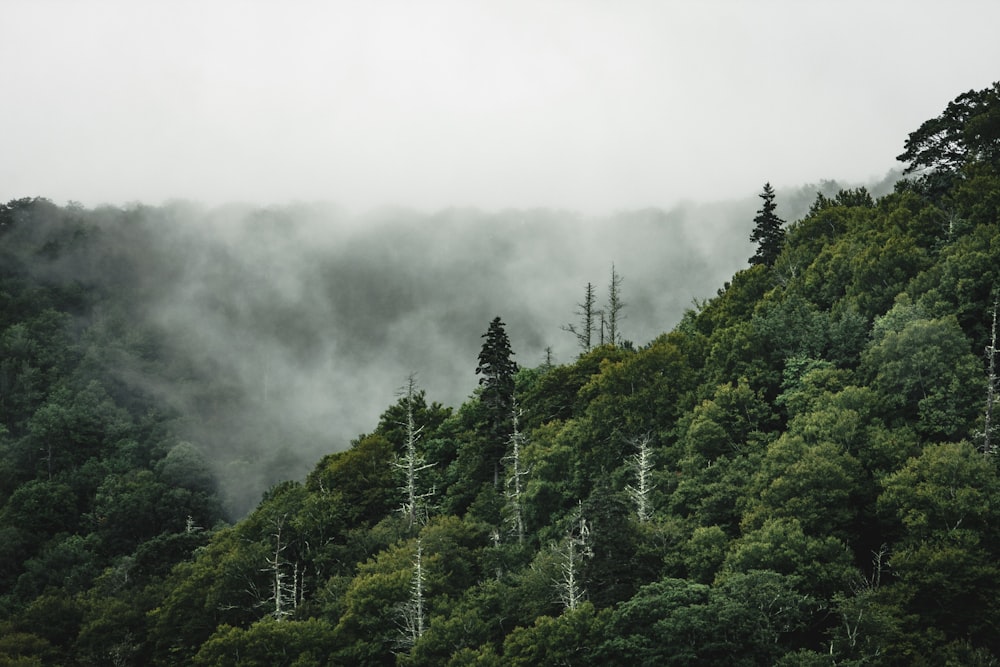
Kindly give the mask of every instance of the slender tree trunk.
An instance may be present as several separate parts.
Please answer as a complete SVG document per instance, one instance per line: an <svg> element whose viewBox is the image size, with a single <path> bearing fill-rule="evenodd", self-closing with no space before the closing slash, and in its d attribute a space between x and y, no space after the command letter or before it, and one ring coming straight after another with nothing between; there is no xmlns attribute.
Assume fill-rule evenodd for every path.
<svg viewBox="0 0 1000 667"><path fill-rule="evenodd" d="M528 473L521 467L521 448L524 438L519 429L519 418L521 413L515 401L512 419L513 429L510 439L510 450L506 458L510 473L506 480L508 517L513 526L513 530L519 544L523 544L525 536L525 528L523 506L523 479Z"/></svg>
<svg viewBox="0 0 1000 667"><path fill-rule="evenodd" d="M648 521L651 516L650 492L656 487L651 482L651 475L653 468L649 434L631 440L632 445L638 447L638 451L631 459L632 466L636 476L636 486L628 485L625 489L636 505L637 517L641 523Z"/></svg>
<svg viewBox="0 0 1000 667"><path fill-rule="evenodd" d="M994 300L991 330L991 341L986 350L988 364L987 387L986 404L984 420L983 449L984 453L991 454L996 446L992 438L992 415L997 383L995 357L996 359L997 318L998 300Z"/></svg>
<svg viewBox="0 0 1000 667"><path fill-rule="evenodd" d="M396 466L403 471L404 482L401 488L404 498L401 509L402 513L406 516L409 528L413 528L423 517L422 506L425 499L433 495L433 491L425 493L419 493L419 473L432 465L425 462L417 450L417 445L422 429L416 427L413 412L413 404L416 387L415 376L411 375L408 379L405 394L407 413L405 425L407 435L405 451L401 461L396 462Z"/></svg>
<svg viewBox="0 0 1000 667"><path fill-rule="evenodd" d="M559 598L565 609L570 610L574 609L586 598L586 593L581 584L580 570L583 559L592 556L592 551L589 545L589 526L582 513L582 508L579 508L577 521L564 541L561 551L563 559L561 570L561 579L557 582L559 593Z"/></svg>
<svg viewBox="0 0 1000 667"><path fill-rule="evenodd" d="M608 342L612 345L618 345L622 342L619 327L620 320L624 319L620 314L625 305L621 298L621 287L623 280L622 276L616 272L615 267L613 263L609 290L607 310L608 316Z"/></svg>

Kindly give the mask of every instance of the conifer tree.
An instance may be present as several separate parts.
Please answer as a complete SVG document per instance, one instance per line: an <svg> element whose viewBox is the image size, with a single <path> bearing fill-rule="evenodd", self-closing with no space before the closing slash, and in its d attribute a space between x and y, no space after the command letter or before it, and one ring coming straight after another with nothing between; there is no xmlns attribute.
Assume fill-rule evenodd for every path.
<svg viewBox="0 0 1000 667"><path fill-rule="evenodd" d="M496 488L499 484L499 476L500 464L512 431L511 418L514 405L514 376L518 368L514 361L509 339L505 331L504 324L499 316L494 318L484 336L485 340L481 349L476 373L482 376L478 382L482 388L480 400L485 410L486 437L489 441L486 453L489 457L493 468L493 483Z"/></svg>
<svg viewBox="0 0 1000 667"><path fill-rule="evenodd" d="M595 318L599 313L595 307L594 284L587 282L584 301L578 305L579 310L575 312L580 318L579 325L575 324L564 325L563 329L575 335L583 353L589 352L593 346L593 335L595 327Z"/></svg>
<svg viewBox="0 0 1000 667"><path fill-rule="evenodd" d="M764 202L754 219L755 227L750 237L751 241L758 244L756 254L748 260L751 265L763 264L772 267L784 244L785 238L785 231L782 227L784 221L775 215L775 193L769 182L764 185L763 191L759 196Z"/></svg>

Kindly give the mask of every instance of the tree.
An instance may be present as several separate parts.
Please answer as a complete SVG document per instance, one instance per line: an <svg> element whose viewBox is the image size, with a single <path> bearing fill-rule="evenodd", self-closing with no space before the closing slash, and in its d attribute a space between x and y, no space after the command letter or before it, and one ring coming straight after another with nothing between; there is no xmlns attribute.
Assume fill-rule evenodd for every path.
<svg viewBox="0 0 1000 667"><path fill-rule="evenodd" d="M566 610L574 610L586 598L586 591L582 588L581 576L582 560L591 557L593 552L590 546L590 527L580 507L577 511L570 524L570 528L563 542L558 548L559 553L562 559L560 575L556 582L559 599Z"/></svg>
<svg viewBox="0 0 1000 667"><path fill-rule="evenodd" d="M609 284L608 301L606 309L607 343L614 345L619 345L623 342L619 328L619 321L625 318L620 314L625 305L621 298L621 288L623 281L621 274L617 273L614 264L612 264L611 279ZM602 343L606 342L602 338Z"/></svg>
<svg viewBox="0 0 1000 667"><path fill-rule="evenodd" d="M950 103L938 117L926 121L915 131L910 133L904 145L905 151L895 159L909 163L903 173L911 173L923 169L939 169L947 171L955 171L963 165L976 161L983 161L995 167L1000 166L1000 82L994 82L991 86L979 91L971 90L960 95Z"/></svg>
<svg viewBox="0 0 1000 667"><path fill-rule="evenodd" d="M525 438L519 427L519 420L522 412L515 404L512 420L512 433L510 437L510 450L505 458L508 464L509 474L506 481L507 487L506 497L507 501L506 508L508 521L513 524L513 530L519 544L523 544L525 535L524 508L524 492L525 482L523 478L527 476L528 472L522 464L521 453Z"/></svg>
<svg viewBox="0 0 1000 667"><path fill-rule="evenodd" d="M584 301L578 305L579 310L575 313L580 317L579 328L574 324L568 324L563 327L564 330L575 335L583 353L589 352L592 348L595 316L599 314L595 307L594 284L587 282Z"/></svg>
<svg viewBox="0 0 1000 667"><path fill-rule="evenodd" d="M785 231L782 227L784 221L775 215L775 193L769 182L764 185L762 194L758 195L763 201L763 205L754 219L755 227L750 237L750 241L758 244L756 254L748 260L751 265L763 264L767 266L773 265L784 244L785 238Z"/></svg>
<svg viewBox="0 0 1000 667"><path fill-rule="evenodd" d="M413 408L416 384L414 375L409 376L405 391L405 398L407 410L405 426L406 430L406 442L404 454L396 464L397 468L402 469L404 476L404 482L400 489L404 494L404 500L401 507L401 511L406 518L410 528L425 518L424 501L434 493L434 491L419 493L419 473L431 467L417 451L416 445L423 427L418 428L415 424Z"/></svg>
<svg viewBox="0 0 1000 667"><path fill-rule="evenodd" d="M487 331L482 337L486 339L481 349L476 373L482 376L478 382L482 388L480 401L485 410L488 443L486 453L493 469L493 486L498 487L500 462L512 430L510 418L513 413L514 389L514 376L518 368L517 364L512 359L513 353L502 320L498 315L491 323Z"/></svg>
<svg viewBox="0 0 1000 667"><path fill-rule="evenodd" d="M996 446L991 437L994 429L993 418L993 409L997 386L996 364L997 340L997 309L999 301L994 300L991 333L991 340L986 349L986 355L988 364L987 381L986 408L985 406L982 452L989 454L993 453Z"/></svg>
<svg viewBox="0 0 1000 667"><path fill-rule="evenodd" d="M273 609L271 613L275 620L280 621L291 615L293 607L297 607L299 599L298 591L299 573L299 565L295 562L293 575L290 582L286 559L282 556L287 547L287 539L283 543L283 533L288 515L280 515L271 518L271 524L272 532L270 536L273 540L271 551L266 559L267 569L269 575L272 593L268 601L273 603Z"/></svg>
<svg viewBox="0 0 1000 667"><path fill-rule="evenodd" d="M418 538L416 542L416 548L413 566L413 573L410 585L410 594L408 599L402 606L401 611L400 646L407 649L412 648L424 633L425 629L425 599L424 595L425 577L423 566L423 552L422 541Z"/></svg>
<svg viewBox="0 0 1000 667"><path fill-rule="evenodd" d="M656 487L651 481L651 474L653 470L649 434L644 434L630 440L631 444L639 449L630 460L636 477L636 486L626 485L626 491L635 504L637 517L640 522L649 522L651 511L650 493Z"/></svg>

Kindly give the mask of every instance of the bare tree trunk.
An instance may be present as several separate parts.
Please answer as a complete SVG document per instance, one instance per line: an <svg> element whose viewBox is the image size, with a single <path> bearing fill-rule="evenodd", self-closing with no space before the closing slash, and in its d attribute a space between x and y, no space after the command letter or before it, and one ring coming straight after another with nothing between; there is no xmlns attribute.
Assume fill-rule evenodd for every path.
<svg viewBox="0 0 1000 667"><path fill-rule="evenodd" d="M637 516L640 522L647 522L651 516L650 492L656 487L651 482L651 475L653 468L650 444L650 437L647 433L629 441L632 445L638 447L638 452L632 456L631 463L636 475L636 486L628 485L626 491L635 503Z"/></svg>
<svg viewBox="0 0 1000 667"><path fill-rule="evenodd" d="M507 503L508 517L513 526L513 530L519 544L523 544L525 535L525 528L523 506L523 495L524 487L522 479L529 473L521 467L521 446L524 440L524 436L519 429L519 418L521 413L515 401L512 415L513 430L510 439L510 452L506 458L509 467L510 473L506 481L507 489Z"/></svg>
<svg viewBox="0 0 1000 667"><path fill-rule="evenodd" d="M580 568L583 560L593 555L589 543L589 526L582 513L582 508L578 508L578 516L565 540L560 550L563 560L561 567L561 577L556 583L559 594L559 598L565 609L571 610L576 608L586 597L586 593L581 584Z"/></svg>
<svg viewBox="0 0 1000 667"><path fill-rule="evenodd" d="M425 629L424 608L424 574L422 566L422 541L417 538L413 575L411 581L409 600L402 606L400 628L401 636L398 642L400 648L408 649L412 647L423 634Z"/></svg>
<svg viewBox="0 0 1000 667"><path fill-rule="evenodd" d="M282 541L282 536L286 514L274 520L274 531L271 536L274 540L273 556L267 559L268 569L271 573L272 585L272 594L271 599L273 606L272 616L279 621L289 616L293 612L288 609L289 605L295 606L295 590L296 582L289 583L285 565L282 554L288 546Z"/></svg>
<svg viewBox="0 0 1000 667"><path fill-rule="evenodd" d="M405 393L407 409L407 416L405 424L407 435L405 452L401 460L396 463L396 467L402 470L404 475L404 483L400 488L404 495L404 500L400 509L408 521L408 526L412 528L423 519L423 512L422 505L424 500L433 495L434 491L419 493L419 472L431 467L431 463L426 463L417 450L417 445L422 429L416 427L413 412L413 403L416 386L415 375L410 375L406 386Z"/></svg>
<svg viewBox="0 0 1000 667"><path fill-rule="evenodd" d="M997 319L998 300L994 300L990 344L986 349L986 354L988 362L987 390L982 451L987 454L991 454L996 446L992 440L992 415L997 383L995 359L996 355Z"/></svg>

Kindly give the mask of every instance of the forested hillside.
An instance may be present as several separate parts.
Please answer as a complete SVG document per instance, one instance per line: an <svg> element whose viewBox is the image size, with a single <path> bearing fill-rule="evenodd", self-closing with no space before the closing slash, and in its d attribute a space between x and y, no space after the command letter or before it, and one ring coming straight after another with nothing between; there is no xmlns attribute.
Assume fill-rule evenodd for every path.
<svg viewBox="0 0 1000 667"><path fill-rule="evenodd" d="M747 210L746 236L757 244L747 266L650 343L629 343L619 329L635 305L619 276L585 292L571 326L580 354L572 363L540 362L517 353L515 325L500 312L484 317L466 366L479 387L461 406L447 407L427 396L419 374L398 377L399 397L347 450L323 455L306 477L274 484L246 518L227 524L215 470L195 443L207 433L224 434L231 450L284 431L267 418L240 422L234 368L185 352L199 340L172 336L170 317L135 319L177 267L156 265L164 255L141 252L152 218L121 225L122 212L57 207L44 200L15 200L0 209L0 665L126 665L990 665L1000 658L1000 513L994 408L1000 228L1000 83L962 95L908 136L899 158L912 174L881 198L860 187L818 194L807 214L787 223L776 216L774 190L765 186L759 211ZM324 344L260 291L301 294L265 271L239 304L217 303L203 310L239 323L267 308L274 334L305 367ZM280 471L282 442L262 455ZM227 341L253 355L256 338ZM294 432L306 440L322 429L313 423ZM285 383L254 396L262 407ZM666 281L642 289L668 292L676 287ZM268 236L275 245L285 238L280 225ZM218 262L235 261L214 247Z"/></svg>

